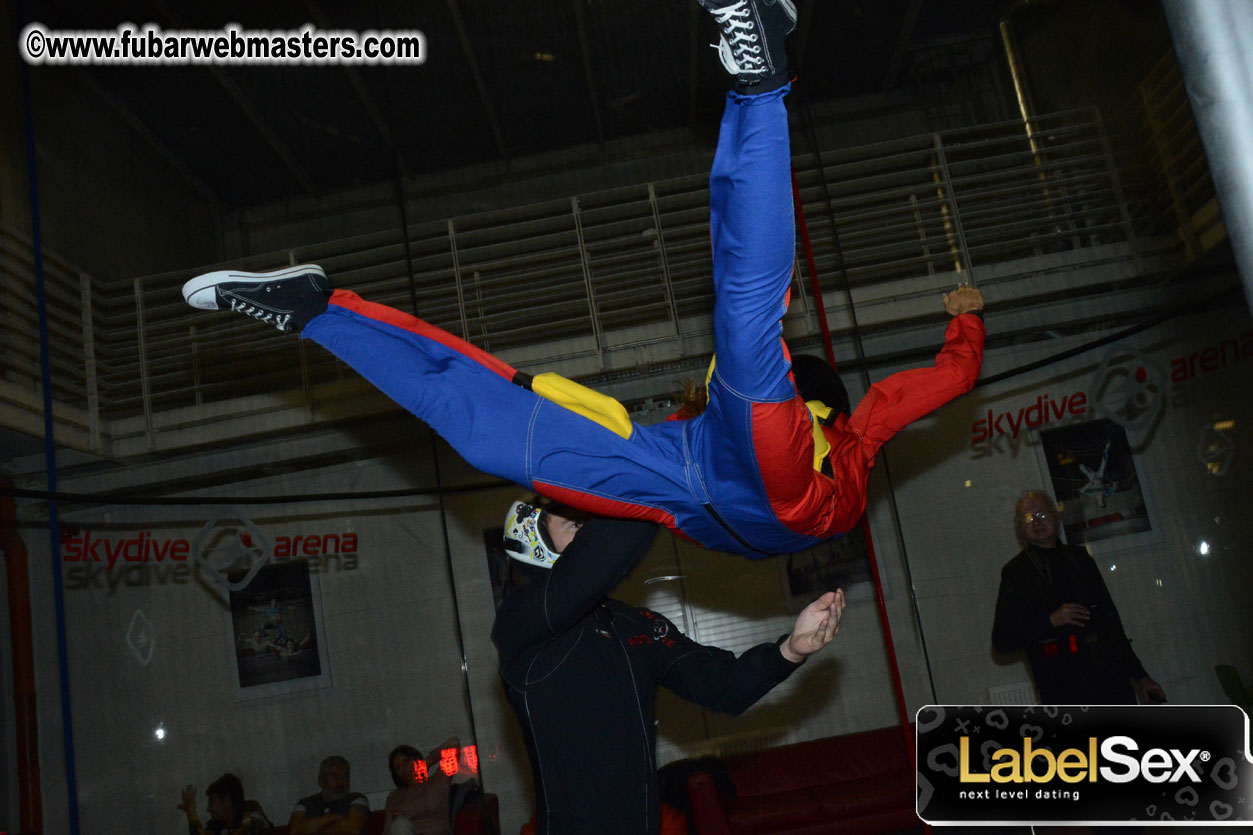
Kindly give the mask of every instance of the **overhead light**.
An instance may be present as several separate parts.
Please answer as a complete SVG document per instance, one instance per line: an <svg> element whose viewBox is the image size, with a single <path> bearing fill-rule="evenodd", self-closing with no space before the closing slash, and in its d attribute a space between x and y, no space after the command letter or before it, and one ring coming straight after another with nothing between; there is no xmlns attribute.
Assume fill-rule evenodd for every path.
<svg viewBox="0 0 1253 835"><path fill-rule="evenodd" d="M155 729L154 734L155 738L159 741L163 740L165 738L166 732L162 724Z"/></svg>
<svg viewBox="0 0 1253 835"><path fill-rule="evenodd" d="M1207 541L1202 541L1198 548L1199 553L1203 556L1209 554L1210 547Z"/></svg>

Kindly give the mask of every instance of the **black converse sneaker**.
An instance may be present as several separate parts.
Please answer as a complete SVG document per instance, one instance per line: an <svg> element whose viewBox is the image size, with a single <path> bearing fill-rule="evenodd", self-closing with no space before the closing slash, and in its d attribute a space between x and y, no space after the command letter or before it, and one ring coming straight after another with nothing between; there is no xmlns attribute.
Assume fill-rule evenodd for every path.
<svg viewBox="0 0 1253 835"><path fill-rule="evenodd" d="M785 38L796 28L797 14L794 0L699 0L700 4L714 17L722 31L719 43L714 45L726 71L735 77L737 92L753 94L768 92L782 86L791 80L785 49Z"/></svg>
<svg viewBox="0 0 1253 835"><path fill-rule="evenodd" d="M200 275L186 282L181 290L185 301L194 308L208 310L229 310L243 313L273 325L280 331L298 333L308 321L326 310L332 290L322 268L315 265L302 265L267 272L219 271Z"/></svg>

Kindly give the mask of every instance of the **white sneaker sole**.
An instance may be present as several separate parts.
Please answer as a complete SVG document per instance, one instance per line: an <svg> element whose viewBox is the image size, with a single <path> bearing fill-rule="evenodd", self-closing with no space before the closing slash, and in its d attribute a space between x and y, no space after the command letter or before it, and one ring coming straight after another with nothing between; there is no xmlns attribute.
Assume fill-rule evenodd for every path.
<svg viewBox="0 0 1253 835"><path fill-rule="evenodd" d="M325 277L325 271L318 265L300 265L267 272L251 272L226 270L207 273L188 280L182 287L183 298L192 307L205 310L218 310L215 289L220 284L230 282L262 282L292 277L312 273Z"/></svg>

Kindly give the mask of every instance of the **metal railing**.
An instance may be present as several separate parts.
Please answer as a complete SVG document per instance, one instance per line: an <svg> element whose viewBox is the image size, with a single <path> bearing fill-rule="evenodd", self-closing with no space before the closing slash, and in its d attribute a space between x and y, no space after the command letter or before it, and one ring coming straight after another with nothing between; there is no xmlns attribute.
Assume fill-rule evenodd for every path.
<svg viewBox="0 0 1253 835"><path fill-rule="evenodd" d="M91 277L44 250L42 262L45 294L51 391L56 417L75 437L76 444L99 447L99 404L93 318L93 284ZM15 231L0 225L0 412L5 416L4 425L42 435L43 391L35 262L32 240Z"/></svg>
<svg viewBox="0 0 1253 835"><path fill-rule="evenodd" d="M1183 79L1174 56L1171 52L1162 59L1137 88L1134 123L1142 126L1142 142L1138 144L1145 150L1154 190L1149 199L1153 205L1169 204L1171 212L1167 217L1158 216L1158 223L1167 220L1179 236L1189 260L1196 259L1227 237L1200 137L1197 131Z"/></svg>
<svg viewBox="0 0 1253 835"><path fill-rule="evenodd" d="M712 293L706 177L687 177L427 223L232 261L231 268L264 269L300 262L320 262L338 285L408 311L522 367L579 359L584 374L607 368L610 352L665 344L672 358L707 351ZM998 283L1038 273L1040 257L1057 257L1067 270L1137 259L1163 230L1160 216L1179 201L1165 200L1153 212L1128 200L1123 179L1142 200L1145 174L1130 176L1113 149L1127 134L1108 136L1097 111L1083 110L1036 118L1037 151L1032 151L1020 121L966 128L795 158L794 164L827 306L840 305L844 276L860 299L930 293L954 274L975 276L994 265ZM57 399L108 421L141 421L148 437L169 425L187 426L183 409L216 403L211 420L230 413L232 400L244 411L311 403L318 386L340 380L345 372L330 356L240 317L197 315L183 304L178 288L185 279L213 265L94 286L70 267L49 259L50 293L71 304L57 305L54 371ZM28 386L37 376L27 279L29 255L16 235L5 234L3 317L6 349L2 371ZM794 294L792 329L816 333L804 293ZM259 406L249 395L292 394L273 406ZM10 291L8 273L21 279Z"/></svg>

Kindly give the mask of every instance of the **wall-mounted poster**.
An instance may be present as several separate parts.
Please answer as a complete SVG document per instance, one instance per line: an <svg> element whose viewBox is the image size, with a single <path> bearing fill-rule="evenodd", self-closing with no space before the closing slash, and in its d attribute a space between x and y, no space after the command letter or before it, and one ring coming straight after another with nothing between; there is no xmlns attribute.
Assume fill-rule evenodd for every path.
<svg viewBox="0 0 1253 835"><path fill-rule="evenodd" d="M777 561L783 566L786 599L790 611L798 612L826 591L844 588L847 600L869 599L874 595L866 540L860 525L842 537L824 542L810 549L789 555Z"/></svg>
<svg viewBox="0 0 1253 835"><path fill-rule="evenodd" d="M1066 541L1075 544L1146 532L1152 529L1143 487L1139 478L1126 433L1121 425L1108 418L1040 431L1041 450L1058 505Z"/></svg>
<svg viewBox="0 0 1253 835"><path fill-rule="evenodd" d="M230 615L234 644L233 652L238 697L250 698L325 686L331 682L320 625L318 596L315 592L316 577L311 577L307 560L296 559L273 562L261 568L244 589L230 591Z"/></svg>

